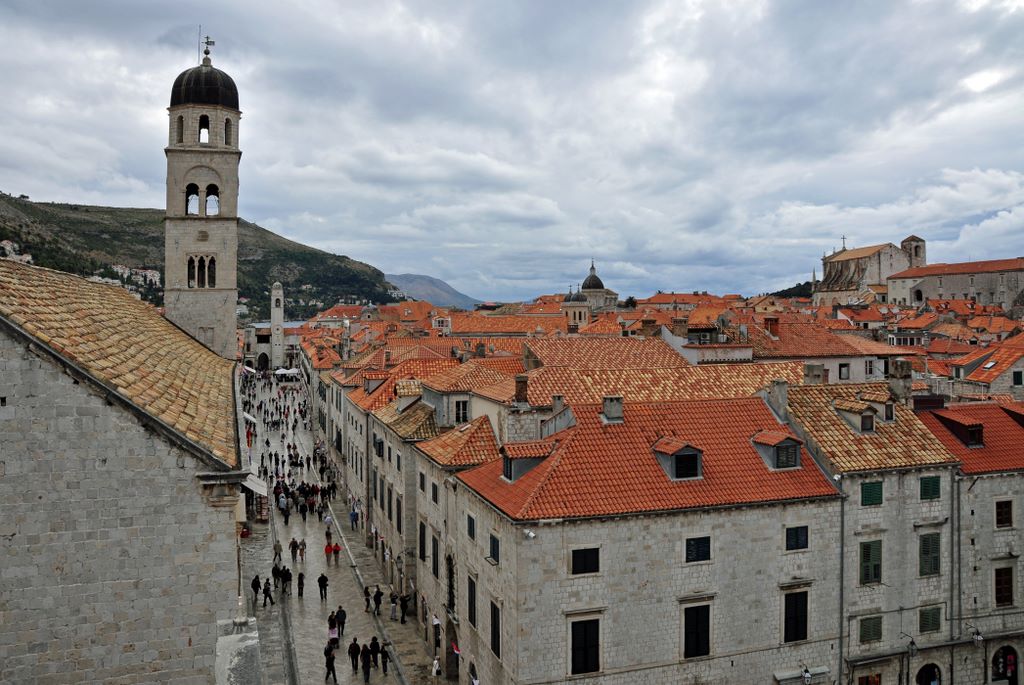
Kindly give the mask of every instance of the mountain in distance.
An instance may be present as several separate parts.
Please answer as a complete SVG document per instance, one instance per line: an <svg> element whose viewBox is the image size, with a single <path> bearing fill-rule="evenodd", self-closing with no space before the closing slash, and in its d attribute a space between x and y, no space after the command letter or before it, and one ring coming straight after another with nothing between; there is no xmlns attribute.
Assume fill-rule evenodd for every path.
<svg viewBox="0 0 1024 685"><path fill-rule="evenodd" d="M164 270L164 209L118 208L71 204L32 202L26 198L0 193L0 240L10 240L18 244L21 254L32 254L33 264L85 276L97 275L116 276L109 268L113 265ZM384 303L392 300L384 274L370 265L294 242L243 219L239 219L237 280L240 297L247 297L251 317L258 320L269 318L269 290L273 281L280 281L286 290L286 318L293 320L304 319L339 302L366 302ZM141 291L144 299L158 305L162 304L162 290L155 288Z"/></svg>
<svg viewBox="0 0 1024 685"><path fill-rule="evenodd" d="M788 298L795 297L808 298L812 296L812 285L810 281L797 284L794 286L768 294L777 297L784 297Z"/></svg>
<svg viewBox="0 0 1024 685"><path fill-rule="evenodd" d="M444 281L430 276L413 274L388 274L385 279L403 292L409 297L418 300L424 300L436 305L446 307L456 307L468 310L473 310L476 304L482 302L456 290Z"/></svg>

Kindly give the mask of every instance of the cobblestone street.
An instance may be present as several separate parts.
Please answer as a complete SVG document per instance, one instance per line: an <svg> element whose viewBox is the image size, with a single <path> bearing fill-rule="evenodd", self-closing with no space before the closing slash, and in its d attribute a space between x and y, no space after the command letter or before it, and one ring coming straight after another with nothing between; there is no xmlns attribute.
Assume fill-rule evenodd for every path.
<svg viewBox="0 0 1024 685"><path fill-rule="evenodd" d="M390 649L393 659L386 676L380 668L372 669L369 683L393 682L422 685L441 681L430 676L432 660L416 631L416 624L412 618L404 625L388 618L388 598L390 588L358 533L349 530L344 501L340 497L332 502L345 526L338 526L332 511L332 539L339 542L343 549L337 561L324 555L326 525L313 512L304 521L298 513L291 514L287 526L279 512L272 511L272 526L283 548L283 565L292 569L294 577L290 594L284 595L279 588L274 590L275 607L262 608L262 597L255 612L260 632L262 657L267 684L286 683L291 648L285 643L291 638L299 682L303 685L322 683L326 672L323 650L328 638L327 616L341 605L348 615L335 663L339 683L364 683L362 672L353 673L346 648L355 637L361 646L375 636ZM269 526L255 524L252 537L242 542L246 579L258 573L262 579L270 576L273 552ZM365 611L361 581L372 589L379 583L385 595L380 618ZM298 445L302 456L313 454L313 438L301 426L286 439ZM292 561L288 547L292 537L307 544L305 560ZM297 471L296 481L320 482L315 469ZM322 572L328 579L327 601L320 600L317 579ZM270 451L284 452L280 431L270 436ZM256 456L264 447L267 431L261 428L253 452ZM303 597L297 597L299 572L306 576ZM253 472L259 465L259 456L253 458ZM258 392L258 400L267 396ZM285 630L282 619L289 624Z"/></svg>

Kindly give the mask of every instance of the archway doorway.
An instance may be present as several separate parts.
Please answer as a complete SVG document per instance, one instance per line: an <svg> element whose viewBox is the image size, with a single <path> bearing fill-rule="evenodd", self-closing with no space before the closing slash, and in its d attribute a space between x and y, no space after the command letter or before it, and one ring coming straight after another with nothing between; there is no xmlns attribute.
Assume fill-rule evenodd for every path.
<svg viewBox="0 0 1024 685"><path fill-rule="evenodd" d="M918 671L915 681L917 685L941 685L941 672L938 666L934 664L927 664Z"/></svg>
<svg viewBox="0 0 1024 685"><path fill-rule="evenodd" d="M992 658L992 681L1005 681L1012 685L1018 685L1019 681L1019 677L1018 673L1019 669L1018 658L1015 649L1009 646L1002 646L994 654Z"/></svg>
<svg viewBox="0 0 1024 685"><path fill-rule="evenodd" d="M459 679L459 654L455 651L458 647L458 637L456 628L449 617L445 627L446 639L444 667L444 673L447 680L457 682Z"/></svg>
<svg viewBox="0 0 1024 685"><path fill-rule="evenodd" d="M265 371L269 370L269 356L265 353L260 353L257 360L257 370L261 371Z"/></svg>

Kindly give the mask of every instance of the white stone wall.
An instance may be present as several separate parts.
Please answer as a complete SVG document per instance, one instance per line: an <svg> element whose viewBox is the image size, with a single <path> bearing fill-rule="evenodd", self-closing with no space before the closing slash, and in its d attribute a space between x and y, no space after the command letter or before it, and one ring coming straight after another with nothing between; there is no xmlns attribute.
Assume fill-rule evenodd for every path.
<svg viewBox="0 0 1024 685"><path fill-rule="evenodd" d="M36 357L21 343L0 332L0 392L6 406L0 407L0 620L0 682L142 682L213 683L217 620L230 617L236 598L234 495L213 507L194 476L209 467L145 429L129 411L108 403L83 383L76 383L51 361Z"/></svg>

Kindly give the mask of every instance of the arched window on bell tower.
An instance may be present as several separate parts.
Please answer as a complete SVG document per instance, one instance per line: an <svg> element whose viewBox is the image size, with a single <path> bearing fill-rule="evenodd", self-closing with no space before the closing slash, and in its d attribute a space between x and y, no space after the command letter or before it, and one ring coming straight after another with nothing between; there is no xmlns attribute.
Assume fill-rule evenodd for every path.
<svg viewBox="0 0 1024 685"><path fill-rule="evenodd" d="M215 216L219 214L219 191L218 186L214 184L209 184L206 189L206 197L205 212L206 216Z"/></svg>
<svg viewBox="0 0 1024 685"><path fill-rule="evenodd" d="M209 143L210 126L209 117L206 115L201 115L199 121L198 142L202 144Z"/></svg>
<svg viewBox="0 0 1024 685"><path fill-rule="evenodd" d="M196 287L201 288L206 288L206 259L203 257L199 257L197 263L197 283Z"/></svg>
<svg viewBox="0 0 1024 685"><path fill-rule="evenodd" d="M212 256L208 258L207 269L207 287L212 288L216 287L216 258Z"/></svg>
<svg viewBox="0 0 1024 685"><path fill-rule="evenodd" d="M186 188L186 215L199 215L199 186L193 183L189 183Z"/></svg>
<svg viewBox="0 0 1024 685"><path fill-rule="evenodd" d="M196 263L194 257L189 257L187 261L187 282L188 288L194 288L196 285Z"/></svg>
<svg viewBox="0 0 1024 685"><path fill-rule="evenodd" d="M225 146L232 146L232 123L230 118L226 118L224 122L224 142Z"/></svg>
<svg viewBox="0 0 1024 685"><path fill-rule="evenodd" d="M176 130L176 144L183 144L184 140L184 118L181 114L177 117Z"/></svg>

